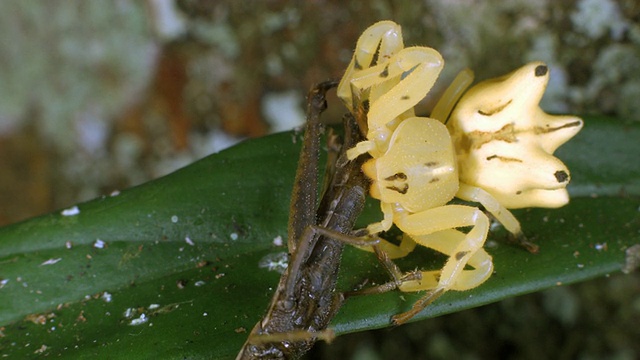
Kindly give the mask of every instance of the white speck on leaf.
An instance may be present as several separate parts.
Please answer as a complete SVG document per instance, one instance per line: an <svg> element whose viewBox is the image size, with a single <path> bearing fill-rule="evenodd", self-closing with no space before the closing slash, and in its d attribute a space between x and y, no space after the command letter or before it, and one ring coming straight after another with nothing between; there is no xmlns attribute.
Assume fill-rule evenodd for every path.
<svg viewBox="0 0 640 360"><path fill-rule="evenodd" d="M172 223L177 223L179 220L178 216L174 215L171 218Z"/></svg>
<svg viewBox="0 0 640 360"><path fill-rule="evenodd" d="M106 292L105 292L101 295L101 299L108 303L112 301L112 295L110 293Z"/></svg>
<svg viewBox="0 0 640 360"><path fill-rule="evenodd" d="M148 308L149 310L153 310L158 308L161 306L158 304L150 304Z"/></svg>
<svg viewBox="0 0 640 360"><path fill-rule="evenodd" d="M202 286L206 284L205 281L200 280L198 281L197 281L193 284L197 287L198 287Z"/></svg>
<svg viewBox="0 0 640 360"><path fill-rule="evenodd" d="M93 245L95 248L102 249L106 246L105 242L97 238Z"/></svg>
<svg viewBox="0 0 640 360"><path fill-rule="evenodd" d="M141 325L147 322L148 322L149 319L147 317L144 313L142 313L139 318L133 319L131 321L129 324L129 325L134 326Z"/></svg>
<svg viewBox="0 0 640 360"><path fill-rule="evenodd" d="M61 213L61 215L66 216L74 216L79 214L80 212L79 208L77 206L73 206L73 207L66 209L64 209Z"/></svg>
<svg viewBox="0 0 640 360"><path fill-rule="evenodd" d="M128 319L131 318L137 314L137 310L134 308L127 308L124 313L123 316Z"/></svg>
<svg viewBox="0 0 640 360"><path fill-rule="evenodd" d="M44 344L40 347L40 348L34 351L34 354L40 354L44 353L47 350L48 346Z"/></svg>
<svg viewBox="0 0 640 360"><path fill-rule="evenodd" d="M50 259L40 264L40 266L48 265L52 265L57 263L58 262L62 260L62 258L59 258L55 259Z"/></svg>
<svg viewBox="0 0 640 360"><path fill-rule="evenodd" d="M231 240L235 240L234 241L238 239L238 234L236 233L231 233L230 236Z"/></svg>
<svg viewBox="0 0 640 360"><path fill-rule="evenodd" d="M283 244L283 240L282 236L279 235L273 239L273 244L276 246L282 246Z"/></svg>
<svg viewBox="0 0 640 360"><path fill-rule="evenodd" d="M186 238L185 236L185 242L190 245L193 246L195 245L193 241L187 236Z"/></svg>
<svg viewBox="0 0 640 360"><path fill-rule="evenodd" d="M600 251L604 250L605 252L608 248L606 241L605 243L599 244L595 244L594 247L596 250Z"/></svg>

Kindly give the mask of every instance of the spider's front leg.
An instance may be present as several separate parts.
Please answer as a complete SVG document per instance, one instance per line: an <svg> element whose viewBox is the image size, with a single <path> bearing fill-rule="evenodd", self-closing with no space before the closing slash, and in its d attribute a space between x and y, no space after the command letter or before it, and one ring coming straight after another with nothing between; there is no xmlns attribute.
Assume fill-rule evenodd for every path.
<svg viewBox="0 0 640 360"><path fill-rule="evenodd" d="M399 25L391 21L380 21L366 29L357 41L355 50L350 63L345 72L337 89L337 94L342 100L349 110L354 114L358 107L358 103L363 100L360 93L362 89L354 89L350 81L356 77L354 74L360 71L385 62L399 51L404 48L402 33Z"/></svg>
<svg viewBox="0 0 640 360"><path fill-rule="evenodd" d="M416 47L404 48L400 26L390 21L381 21L368 28L358 40L352 60L340 82L337 93L344 103L354 114L363 109L367 112L367 129L367 141L360 143L349 153L349 158L353 159L362 154L369 153L374 157L381 156L386 149L389 138L401 120L415 116L413 108L427 93L431 89L444 65L442 57L436 50L425 47Z"/></svg>
<svg viewBox="0 0 640 360"><path fill-rule="evenodd" d="M413 108L419 101L425 97L437 79L444 65L442 57L436 50L425 47L410 47L401 50L386 62L354 73L350 83L356 91L363 92L369 89L369 110L367 115L368 129L367 140L359 144L347 153L350 160L366 152L370 153L374 158L382 156L387 150L390 138L399 123L406 119L414 116Z"/></svg>

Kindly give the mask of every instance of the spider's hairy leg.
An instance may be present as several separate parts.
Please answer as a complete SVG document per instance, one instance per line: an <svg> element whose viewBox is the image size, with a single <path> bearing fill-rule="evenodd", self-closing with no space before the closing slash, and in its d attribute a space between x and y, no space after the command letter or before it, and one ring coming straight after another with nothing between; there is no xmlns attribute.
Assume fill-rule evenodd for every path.
<svg viewBox="0 0 640 360"><path fill-rule="evenodd" d="M467 263L469 258L483 246L488 233L489 221L486 215L478 208L462 205L447 205L430 209L421 212L409 215L398 220L398 227L420 244L430 248L430 242L421 243L421 236L435 233L460 227L473 226L469 232L464 234L464 238L458 240L454 253L443 269L441 278L439 282L441 286L449 288L453 287L453 282L464 268L459 266Z"/></svg>
<svg viewBox="0 0 640 360"><path fill-rule="evenodd" d="M450 290L462 291L474 288L481 284L489 278L493 270L493 266L491 257L482 247L478 247L466 264L473 268L462 270L454 283L450 285ZM422 245L440 252L451 256L460 252L459 247L464 245L466 234L455 229L448 229L436 233L425 235L415 236L414 241ZM438 287L440 278L444 275L442 270L435 271L422 271L422 279L419 281L406 281L400 287L401 290L406 292L433 289Z"/></svg>
<svg viewBox="0 0 640 360"><path fill-rule="evenodd" d="M472 70L468 68L465 68L457 74L453 81L444 92L434 107L430 117L445 123L453 108L464 92L471 84L474 79L474 74Z"/></svg>
<svg viewBox="0 0 640 360"><path fill-rule="evenodd" d="M507 231L517 237L522 235L521 227L519 222L511 212L501 204L488 192L478 187L460 183L456 197L463 200L479 203L504 226Z"/></svg>
<svg viewBox="0 0 640 360"><path fill-rule="evenodd" d="M383 214L383 220L379 222L373 223L367 226L366 230L368 234L376 234L387 231L392 227L393 223L393 217L394 213L392 204L388 203L381 203L381 210Z"/></svg>
<svg viewBox="0 0 640 360"><path fill-rule="evenodd" d="M439 280L443 275L444 269L441 271L426 271L418 272L421 274L420 279L415 280L407 279L399 285L400 290L405 291L416 291L429 289L426 295L419 299L412 307L409 311L393 316L391 321L395 325L399 325L408 321L427 307L447 291L446 288L439 286ZM450 289L459 291L471 289L477 287L485 281L491 276L493 269L492 257L481 247L468 260L467 264L475 269L469 270L463 270ZM447 254L452 254L456 251L455 247L463 240L465 234L453 229L452 229L433 234L421 236L420 244L424 244L428 243L428 246Z"/></svg>
<svg viewBox="0 0 640 360"><path fill-rule="evenodd" d="M353 57L337 89L337 94L353 114L358 106L354 103L361 100L358 92L354 93L351 83L355 73L363 69L369 68L377 63L383 62L404 47L401 29L399 25L391 21L381 21L366 29L359 38L357 42Z"/></svg>
<svg viewBox="0 0 640 360"><path fill-rule="evenodd" d="M352 148L347 150L347 157L351 160L355 159L356 158L361 155L368 153L374 150L375 148L375 143L371 141L366 141L366 140L355 144L357 145Z"/></svg>
<svg viewBox="0 0 640 360"><path fill-rule="evenodd" d="M439 53L435 49L424 47L409 47L400 51L387 62L361 71L356 74L357 78L352 79L352 84L360 89L364 89L381 86L387 84L383 91L375 94L370 94L370 107L367 115L369 127L367 137L368 141L374 141L379 149L371 155L375 157L383 155L390 137L398 123L397 118L403 119L413 116L413 107L426 96L438 77L444 65L444 61Z"/></svg>
<svg viewBox="0 0 640 360"><path fill-rule="evenodd" d="M460 183L460 187L456 197L463 200L480 203L497 221L501 223L510 234L509 239L532 253L538 253L539 246L529 241L522 231L520 223L511 212L505 207L494 197L489 193L481 188Z"/></svg>
<svg viewBox="0 0 640 360"><path fill-rule="evenodd" d="M487 237L489 226L489 221L486 215L480 210L473 207L461 205L448 205L431 209L418 213L409 215L398 224L401 229L421 245L438 250L443 250L447 254L451 255L441 272L438 286L447 290L455 288L455 283L470 258L482 248ZM474 226L466 235L459 232L455 233L448 230L467 226ZM424 237L436 233L448 237L449 241L438 241L438 236ZM413 291L418 289L412 286Z"/></svg>
<svg viewBox="0 0 640 360"><path fill-rule="evenodd" d="M426 297L417 302L409 312L395 316L392 320L395 325L407 321L442 294L449 290L462 290L476 287L490 276L493 267L491 258L483 249L489 227L489 221L486 215L477 208L460 205L445 205L402 217L397 222L398 227L420 245L440 251L450 256L439 274L431 272L422 272L422 279L403 282L400 286L400 291L411 291L430 290ZM474 226L467 234L455 230L457 227ZM467 264L473 266L476 270L464 270Z"/></svg>
<svg viewBox="0 0 640 360"><path fill-rule="evenodd" d="M384 239L380 238L379 242L374 246L370 246L371 244L366 244L366 246L355 246L358 248L365 251L378 253L379 252L384 253L386 258L387 257L390 259L395 259L405 257L415 249L417 243L410 237L404 236L399 244L395 244Z"/></svg>

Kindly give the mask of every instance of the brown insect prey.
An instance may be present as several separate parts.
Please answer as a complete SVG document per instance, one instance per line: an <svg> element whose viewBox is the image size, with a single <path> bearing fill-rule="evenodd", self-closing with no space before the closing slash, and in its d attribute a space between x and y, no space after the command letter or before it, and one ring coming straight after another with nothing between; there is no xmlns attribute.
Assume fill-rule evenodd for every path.
<svg viewBox="0 0 640 360"><path fill-rule="evenodd" d="M312 347L316 340L326 334L325 330L341 305L344 298L335 292L336 283L341 256L345 241L349 241L356 220L363 208L368 182L360 168L367 157L363 155L352 161L348 161L345 152L364 138L352 115L345 115L345 140L338 155L330 150L338 146L335 135L327 137L330 151L325 181L325 191L316 212L317 195L318 163L320 151L320 114L326 107L325 91L336 86L337 82L329 81L317 85L309 92L306 130L295 180L290 209L288 246L291 256L290 264L281 278L265 317L256 324L236 359L287 359L298 358Z"/></svg>

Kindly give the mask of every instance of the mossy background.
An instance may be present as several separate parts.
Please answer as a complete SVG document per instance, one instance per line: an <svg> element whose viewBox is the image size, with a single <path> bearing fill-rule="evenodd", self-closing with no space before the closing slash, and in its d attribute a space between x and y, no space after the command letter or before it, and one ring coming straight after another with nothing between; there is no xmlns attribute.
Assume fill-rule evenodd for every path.
<svg viewBox="0 0 640 360"><path fill-rule="evenodd" d="M531 60L544 60L550 65L552 78L542 105L549 112L611 115L622 121L640 121L640 4L631 0L588 0L572 1L532 0L484 1L373 1L367 2L317 1L308 2L258 1L148 0L23 2L16 0L0 4L0 159L0 224L6 224L154 179L241 139L287 128L303 122L304 95L313 82L341 77L359 33L377 20L390 19L402 24L406 45L428 45L442 52L447 64L434 93L440 92L462 67L471 67L479 80L508 72ZM639 353L640 280L636 274L609 278L575 286L561 288L399 328L340 337L332 346L318 346L309 358L333 357L358 359L417 358L636 358ZM338 122L344 108L332 97L326 118ZM431 100L427 98L418 111L428 113Z"/></svg>

